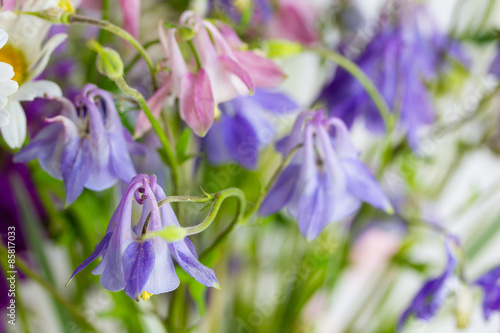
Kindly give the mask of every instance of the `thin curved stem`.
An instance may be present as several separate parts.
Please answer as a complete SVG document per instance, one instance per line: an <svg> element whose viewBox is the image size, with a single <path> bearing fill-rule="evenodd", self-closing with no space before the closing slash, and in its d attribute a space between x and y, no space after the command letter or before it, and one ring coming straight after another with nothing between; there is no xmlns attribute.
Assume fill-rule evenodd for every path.
<svg viewBox="0 0 500 333"><path fill-rule="evenodd" d="M91 18L74 14L67 16L66 19L68 24L83 24L96 26L100 28L108 31L122 38L127 41L136 48L140 55L143 57L147 64L151 74L152 81L154 86L156 86L156 80L155 76L156 72L156 68L154 63L144 47L129 33L123 29L107 21L96 19Z"/></svg>
<svg viewBox="0 0 500 333"><path fill-rule="evenodd" d="M207 195L203 197L181 196L168 197L158 202L158 208L168 203L177 202L188 202L203 203L213 201L212 207L209 213L202 222L194 226L181 228L185 231L182 234L184 237L200 233L208 228L212 223L217 215L224 200L230 197L237 197L239 201L239 209L236 217L232 224L234 224L243 219L243 213L246 207L246 199L243 191L237 188L230 188L211 195ZM142 232L143 237L147 234L147 230L151 217L151 213L149 213L145 220ZM148 234L147 238L156 237L160 232L153 232Z"/></svg>
<svg viewBox="0 0 500 333"><path fill-rule="evenodd" d="M141 93L135 89L130 87L125 81L122 77L115 81L115 82L122 92L130 96L136 100L146 115L158 137L164 149L167 163L171 169L173 182L174 194L178 191L180 183L179 168L178 162L173 150L165 133L162 129L160 125L153 115L145 99Z"/></svg>
<svg viewBox="0 0 500 333"><path fill-rule="evenodd" d="M162 207L164 205L168 203L179 202L185 202L204 203L209 201L212 200L212 197L205 197L183 196L172 196L166 198L159 201L158 202L158 207ZM142 231L142 235L145 235L147 232L147 228L148 228L151 216L151 213L149 213L146 218L143 227Z"/></svg>
<svg viewBox="0 0 500 333"><path fill-rule="evenodd" d="M387 132L391 132L395 124L393 116L389 108L384 99L370 78L352 61L338 53L326 49L310 48L305 49L317 54L326 59L335 63L347 71L354 76L367 92L377 107L386 127Z"/></svg>
<svg viewBox="0 0 500 333"><path fill-rule="evenodd" d="M188 236L193 235L199 233L203 231L211 225L217 214L224 200L230 197L234 197L238 198L239 202L239 209L235 219L233 223L237 223L241 220L243 216L243 212L246 207L246 199L244 193L238 188L229 188L218 193L214 195L215 199L211 210L206 218L199 224L195 226L185 228Z"/></svg>

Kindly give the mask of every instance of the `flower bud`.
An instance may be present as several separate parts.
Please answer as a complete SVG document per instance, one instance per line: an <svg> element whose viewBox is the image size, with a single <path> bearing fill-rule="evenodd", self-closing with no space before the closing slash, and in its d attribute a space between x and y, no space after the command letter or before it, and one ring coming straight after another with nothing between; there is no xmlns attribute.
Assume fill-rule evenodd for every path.
<svg viewBox="0 0 500 333"><path fill-rule="evenodd" d="M96 66L99 72L113 80L117 80L119 78L123 76L124 71L124 67L123 62L118 52L110 48L101 46L98 42L92 40L87 43L88 47L92 49L97 52Z"/></svg>

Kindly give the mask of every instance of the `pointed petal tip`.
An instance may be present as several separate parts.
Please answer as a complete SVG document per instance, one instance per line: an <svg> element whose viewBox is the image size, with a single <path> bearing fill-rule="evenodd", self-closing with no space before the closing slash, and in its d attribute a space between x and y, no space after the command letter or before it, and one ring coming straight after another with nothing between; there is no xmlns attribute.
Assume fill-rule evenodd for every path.
<svg viewBox="0 0 500 333"><path fill-rule="evenodd" d="M65 288L69 285L73 278L73 276L71 276L68 280L65 285Z"/></svg>
<svg viewBox="0 0 500 333"><path fill-rule="evenodd" d="M394 215L395 211L392 205L389 203L385 209L386 213L390 215Z"/></svg>
<svg viewBox="0 0 500 333"><path fill-rule="evenodd" d="M218 290L221 290L221 288L218 282L214 282L212 286L214 288Z"/></svg>

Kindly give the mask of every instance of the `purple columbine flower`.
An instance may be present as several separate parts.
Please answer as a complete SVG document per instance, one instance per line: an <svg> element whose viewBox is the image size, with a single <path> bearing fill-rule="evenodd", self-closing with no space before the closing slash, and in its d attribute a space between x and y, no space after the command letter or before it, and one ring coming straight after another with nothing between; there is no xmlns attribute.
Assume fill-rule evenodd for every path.
<svg viewBox="0 0 500 333"><path fill-rule="evenodd" d="M397 112L400 116L400 128L407 133L408 142L413 149L418 149L418 130L424 126L433 123L435 119L435 111L426 83L436 79L438 74L448 70L449 64L447 59L452 58L456 62L467 66L467 60L459 44L438 31L431 22L432 33L426 34L419 25L417 18L428 18L417 14L424 9L417 6L414 11L406 11L402 18L396 23L387 23L377 34L367 46L355 62L379 89L390 109ZM327 84L318 98L325 102L330 115L341 118L350 128L357 116L363 116L368 129L374 132L385 132L385 126L377 108L364 89L354 77L342 68L338 68L331 82Z"/></svg>
<svg viewBox="0 0 500 333"><path fill-rule="evenodd" d="M128 183L136 173L130 155L128 146L133 141L130 134L123 126L111 96L108 92L99 89L94 85L88 84L76 98L74 106L69 100L62 98L57 100L62 103L61 114L45 120L49 125L45 126L35 137L32 142L21 150L15 157L15 162L27 162L39 158L40 166L53 177L64 180L66 192L66 205L73 203L82 192L84 187L96 191L104 190L114 185L119 179Z"/></svg>
<svg viewBox="0 0 500 333"><path fill-rule="evenodd" d="M203 141L204 148L207 153L207 157L210 163L218 165L234 162L248 169L252 169L256 167L260 150L267 145L274 139L276 131L275 122L283 115L297 109L296 103L282 93L259 89L251 96L239 97L219 105L221 113L219 120L214 123L213 130L209 131Z"/></svg>
<svg viewBox="0 0 500 333"><path fill-rule="evenodd" d="M400 331L403 327L408 318L412 315L419 319L427 321L434 317L450 295L460 286L460 280L455 273L459 263L455 249L459 246L458 241L455 237L449 236L445 242L445 246L447 258L447 262L446 267L442 275L426 281L411 303L401 316L398 322L397 330Z"/></svg>
<svg viewBox="0 0 500 333"><path fill-rule="evenodd" d="M187 239L170 243L160 238L142 240L141 236L148 232L159 231L169 226L180 226L178 221L169 203L159 207L157 202L167 197L162 188L157 184L155 174L149 177L143 173L134 177L128 186L123 197L110 221L105 235L94 251L73 273L70 280L78 273L99 256L103 256L101 263L93 270L93 274L101 275L100 281L103 287L111 291L124 290L127 295L137 301L141 298L145 300L153 294L158 294L168 292L177 288L180 282L175 270L172 258L190 275L203 285L211 287L219 288L218 282L212 269L206 267L198 261L195 249L191 242ZM134 199L142 208L142 215L138 224L134 226L132 220L132 208ZM151 214L149 225L145 225L146 217Z"/></svg>
<svg viewBox="0 0 500 333"><path fill-rule="evenodd" d="M475 284L479 286L483 289L484 293L483 304L483 312L485 320L489 320L491 313L495 311L500 311L500 286L499 282L500 276L500 266L492 269L486 273L476 280Z"/></svg>
<svg viewBox="0 0 500 333"><path fill-rule="evenodd" d="M299 116L290 135L279 142L276 147L286 156L296 147L302 144L289 164L281 174L260 207L260 213L265 216L278 211L284 207L298 220L299 228L303 236L310 240L316 238L326 225L331 222L343 219L357 211L363 201L392 214L393 209L389 200L369 169L361 162L344 123L338 118L326 118L323 110L304 112Z"/></svg>

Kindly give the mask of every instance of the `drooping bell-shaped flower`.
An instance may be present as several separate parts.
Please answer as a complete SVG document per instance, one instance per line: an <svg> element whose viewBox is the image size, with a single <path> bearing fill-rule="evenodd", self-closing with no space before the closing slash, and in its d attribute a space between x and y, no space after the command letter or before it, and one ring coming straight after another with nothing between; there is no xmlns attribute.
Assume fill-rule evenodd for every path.
<svg viewBox="0 0 500 333"><path fill-rule="evenodd" d="M456 274L456 270L459 264L459 258L456 250L459 245L458 241L455 237L450 235L445 239L445 248L447 259L445 270L440 276L426 281L414 298L411 303L401 316L398 323L397 330L400 331L410 316L413 315L418 319L427 321L434 317L450 295L460 287L460 279Z"/></svg>
<svg viewBox="0 0 500 333"><path fill-rule="evenodd" d="M235 32L227 26L220 30L211 22L203 19L193 12L187 11L181 16L178 28L170 28L167 32L161 22L159 28L159 34L164 53L167 59L166 64L170 72L163 85L154 96L155 105L161 106L169 94L179 98L180 116L197 135L204 136L211 126L214 120L215 105L232 99L240 95L247 95L258 87L277 87L286 77L279 67L270 60L252 51L246 51L241 48L244 44L239 40ZM143 133L151 127L142 113L137 122L136 135ZM157 117L161 111L161 107L152 109ZM181 43L190 51L186 53L181 52Z"/></svg>
<svg viewBox="0 0 500 333"><path fill-rule="evenodd" d="M221 115L203 140L204 149L211 164L219 165L234 162L248 169L256 168L260 150L272 142L276 133L276 124L279 119L297 108L297 104L284 94L260 89L251 96L238 97L232 100L219 105Z"/></svg>
<svg viewBox="0 0 500 333"><path fill-rule="evenodd" d="M299 147L290 163L280 175L260 207L260 215L269 215L286 207L289 213L297 219L302 235L308 239L315 239L328 223L341 220L356 212L360 207L363 201L392 214L392 206L384 192L368 168L359 160L358 153L350 138L348 130L343 122L337 118L326 118L323 110L304 112L299 116L290 135L279 142L276 147L285 156Z"/></svg>
<svg viewBox="0 0 500 333"><path fill-rule="evenodd" d="M97 275L101 275L100 281L103 287L111 291L124 290L129 297L136 300L149 298L153 294L158 294L168 292L178 288L179 280L174 268L173 259L179 264L181 268L205 286L219 288L218 282L213 271L200 263L193 245L187 238L183 240L170 243L161 238L144 239L141 237L149 232L159 231L169 226L180 226L178 221L169 203L159 207L158 202L166 197L164 191L156 182L156 175L148 176L143 173L134 177L129 184L117 208L110 221L104 237L96 247L94 252L73 272L70 280L96 258L102 255L102 261L92 272ZM132 221L132 209L134 199L142 208L142 215L137 225ZM148 224L145 223L149 214L150 216Z"/></svg>
<svg viewBox="0 0 500 333"><path fill-rule="evenodd" d="M399 128L406 133L408 141L413 149L417 149L419 141L418 133L421 128L434 122L435 118L435 111L427 84L437 78L439 73L449 71L449 59L466 66L467 60L459 44L446 36L437 29L421 5L408 5L396 22L390 21L381 28L359 56L354 61L373 82L378 88L390 109L400 115ZM366 91L354 77L342 68L338 68L331 82L325 86L318 99L326 102L329 115L342 118L349 128L358 116L363 118L368 129L374 132L385 132L385 126L378 110ZM420 19L424 19L430 29L425 30Z"/></svg>
<svg viewBox="0 0 500 333"><path fill-rule="evenodd" d="M35 137L32 142L22 149L15 157L15 162L27 162L38 158L43 169L55 178L64 180L66 191L66 205L72 204L81 193L84 187L96 191L100 191L112 186L119 180L128 183L136 173L131 159L127 142L132 138L122 124L111 95L89 83L76 98L75 106L68 100L63 98L58 99L62 104L61 114L45 120L48 124Z"/></svg>
<svg viewBox="0 0 500 333"><path fill-rule="evenodd" d="M489 320L489 319L493 311L500 311L500 282L499 284L500 276L500 266L492 269L477 279L474 284L478 285L482 288L484 293L483 300L483 312L485 320Z"/></svg>

